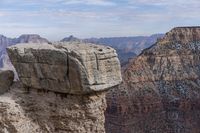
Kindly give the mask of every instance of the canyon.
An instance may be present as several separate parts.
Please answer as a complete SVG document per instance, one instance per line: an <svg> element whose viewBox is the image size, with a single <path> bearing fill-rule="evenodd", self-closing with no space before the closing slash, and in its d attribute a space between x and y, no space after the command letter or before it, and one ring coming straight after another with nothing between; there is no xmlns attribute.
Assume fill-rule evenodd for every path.
<svg viewBox="0 0 200 133"><path fill-rule="evenodd" d="M108 46L94 44L72 37L66 38L59 42L48 43L48 41L42 42L30 42L13 45L7 48L7 52L11 62L18 75L19 81L12 84L14 78L12 71L4 71L0 72L0 80L8 79L8 83L1 83L7 87L0 86L1 91L0 100L0 107L2 112L0 116L0 132L7 133L23 132L38 133L50 132L67 133L168 133L196 133L200 132L199 126L200 122L200 51L200 27L176 27L157 40L155 44L145 49L136 57L130 60L128 64L121 70L116 50Z"/></svg>
<svg viewBox="0 0 200 133"><path fill-rule="evenodd" d="M123 72L123 83L107 94L107 101L108 107L106 113L106 132L109 133L196 133L200 132L199 124L200 126L200 84L200 27L176 27L167 33L163 38L158 40L154 45L146 49L137 57L129 63L127 67Z"/></svg>

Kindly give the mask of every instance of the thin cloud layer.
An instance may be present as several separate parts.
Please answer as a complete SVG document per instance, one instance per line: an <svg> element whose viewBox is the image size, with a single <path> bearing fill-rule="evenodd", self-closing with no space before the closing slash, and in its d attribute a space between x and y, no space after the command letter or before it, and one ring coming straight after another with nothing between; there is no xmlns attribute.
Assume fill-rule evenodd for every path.
<svg viewBox="0 0 200 133"><path fill-rule="evenodd" d="M199 25L200 19L200 1L196 0L175 0L173 1L165 0L103 0L36 0L0 0L0 34L4 34L8 36L17 36L24 33L36 33L46 37L52 40L58 40L71 34L80 37L92 37L115 36L122 36L145 35L156 33L165 32L175 26L194 25Z"/></svg>
<svg viewBox="0 0 200 133"><path fill-rule="evenodd" d="M113 6L116 4L114 2L102 0L66 0L68 1L64 1L62 2L66 5L75 4L82 4L91 5L106 6Z"/></svg>

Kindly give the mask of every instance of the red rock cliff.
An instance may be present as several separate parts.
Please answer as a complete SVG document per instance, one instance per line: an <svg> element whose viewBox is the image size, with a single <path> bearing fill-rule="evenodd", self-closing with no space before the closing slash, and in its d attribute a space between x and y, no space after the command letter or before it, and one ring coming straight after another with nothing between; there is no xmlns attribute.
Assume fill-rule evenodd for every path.
<svg viewBox="0 0 200 133"><path fill-rule="evenodd" d="M200 27L179 27L173 29L166 34L164 38L160 40L153 46L143 51L141 55L136 58L128 67L123 74L124 78L123 84L119 87L117 92L111 92L107 95L108 105L106 116L106 127L107 133L196 133L200 132L200 89Z"/></svg>
<svg viewBox="0 0 200 133"><path fill-rule="evenodd" d="M177 42L182 44L192 42L199 41L200 39L200 27L175 27L177 28L173 28L170 32L166 33L166 34L163 39L161 39L160 43L161 41L161 43L172 42Z"/></svg>

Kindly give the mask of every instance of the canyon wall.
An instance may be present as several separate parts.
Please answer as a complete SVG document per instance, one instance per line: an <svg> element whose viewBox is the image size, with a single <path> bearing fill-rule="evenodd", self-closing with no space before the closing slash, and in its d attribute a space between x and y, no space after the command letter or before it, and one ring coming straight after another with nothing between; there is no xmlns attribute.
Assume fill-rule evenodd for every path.
<svg viewBox="0 0 200 133"><path fill-rule="evenodd" d="M108 107L106 113L106 127L107 133L196 133L200 132L200 101L200 45L200 27L178 27L173 29L164 36L164 38L159 40L156 44L145 50L135 59L131 62L123 73L124 80L122 84L113 91L110 91L107 96Z"/></svg>
<svg viewBox="0 0 200 133"><path fill-rule="evenodd" d="M106 93L111 87L116 86L122 81L121 77L120 64L115 50L109 47L90 44L85 44L77 42L71 43L41 44L18 44L7 49L9 57L17 72L20 80L20 82L13 85L8 93L0 96L0 108L2 108L2 114L0 117L0 132L19 133L25 132L34 133L83 133L105 133L104 123L105 121L104 112L106 109L106 102L105 97Z"/></svg>

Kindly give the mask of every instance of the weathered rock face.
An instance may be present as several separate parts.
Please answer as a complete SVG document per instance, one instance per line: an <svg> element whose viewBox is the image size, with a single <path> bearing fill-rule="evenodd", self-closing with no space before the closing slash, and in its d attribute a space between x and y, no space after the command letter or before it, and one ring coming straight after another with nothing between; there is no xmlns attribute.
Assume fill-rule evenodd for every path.
<svg viewBox="0 0 200 133"><path fill-rule="evenodd" d="M55 45L43 44L40 45L36 44L19 44L15 46L8 48L8 53L12 62L16 69L22 82L26 88L32 88L50 90L56 92L72 94L83 94L90 93L98 91L103 91L113 86L118 85L121 80L120 68L119 61L116 54L115 50L109 47L100 46L89 44L88 45L77 43L69 44L71 43L60 43Z"/></svg>
<svg viewBox="0 0 200 133"><path fill-rule="evenodd" d="M106 114L106 129L108 133L181 133L196 133L200 132L200 129L198 125L200 125L200 58L200 27L183 27L181 28L174 28L162 39L150 48L143 51L141 55L136 58L128 67L125 71L123 84L118 89L118 93L114 93L110 92L107 97L108 101L108 108Z"/></svg>
<svg viewBox="0 0 200 133"><path fill-rule="evenodd" d="M12 71L8 70L6 71L0 71L0 94L4 93L9 90L13 82L14 78L14 73Z"/></svg>
<svg viewBox="0 0 200 133"><path fill-rule="evenodd" d="M105 93L98 93L95 95L77 95L57 94L53 92L48 92L38 91L34 89L30 89L29 91L25 91L24 88L17 85L13 87L9 93L0 96L0 106L1 110L0 121L0 132L5 133L9 132L10 133L105 133L105 129L104 124L105 121L104 112L106 108Z"/></svg>
<svg viewBox="0 0 200 133"><path fill-rule="evenodd" d="M4 111L4 115L0 116L0 131L5 132L25 132L42 133L46 132L55 133L55 132L62 133L105 133L104 123L105 121L104 112L106 109L106 104L105 95L107 90L114 86L118 85L121 81L120 64L116 54L115 50L109 47L101 46L90 44L82 44L73 42L75 43L59 43L51 45L49 44L19 44L8 48L8 53L10 58L18 73L22 85L16 84L10 92L0 97L0 106L5 107Z"/></svg>

